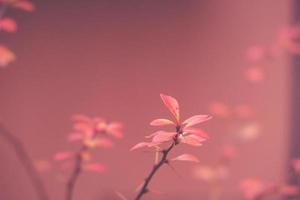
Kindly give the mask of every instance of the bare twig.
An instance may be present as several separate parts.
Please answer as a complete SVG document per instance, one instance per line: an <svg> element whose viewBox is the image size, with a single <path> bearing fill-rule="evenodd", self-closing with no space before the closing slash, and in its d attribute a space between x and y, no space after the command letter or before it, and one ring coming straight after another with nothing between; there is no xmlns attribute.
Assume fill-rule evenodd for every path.
<svg viewBox="0 0 300 200"><path fill-rule="evenodd" d="M76 153L75 159L75 163L74 170L73 170L71 175L68 181L67 180L66 191L66 200L72 200L73 198L74 188L78 178L81 173L82 169L82 165L83 157L82 158L83 153L87 150L87 146L85 145L83 145L80 150Z"/></svg>
<svg viewBox="0 0 300 200"><path fill-rule="evenodd" d="M152 179L156 173L163 165L163 164L167 164L168 160L167 157L169 153L176 144L176 141L174 141L171 145L171 146L166 149L162 151L162 155L161 159L158 163L153 166L153 168L147 177L146 177L143 185L135 198L135 200L140 200L144 194L146 194L149 190L148 191L148 186L150 183Z"/></svg>
<svg viewBox="0 0 300 200"><path fill-rule="evenodd" d="M24 146L23 142L18 138L15 136L8 130L5 127L1 122L0 124L0 134L11 146L14 150L16 155L23 166L31 182L31 183L35 190L38 198L40 200L47 200L49 199L43 182L39 174L34 166L32 161Z"/></svg>

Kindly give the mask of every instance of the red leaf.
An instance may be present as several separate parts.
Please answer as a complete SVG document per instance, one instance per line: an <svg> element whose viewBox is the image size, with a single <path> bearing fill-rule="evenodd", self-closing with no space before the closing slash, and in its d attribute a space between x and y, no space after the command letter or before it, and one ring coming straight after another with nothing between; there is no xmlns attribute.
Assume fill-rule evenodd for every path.
<svg viewBox="0 0 300 200"><path fill-rule="evenodd" d="M179 111L179 106L178 101L174 98L173 97L162 94L160 94L162 100L165 105L175 118L178 124L180 120Z"/></svg>
<svg viewBox="0 0 300 200"><path fill-rule="evenodd" d="M170 121L172 120L164 119L156 119L154 120L149 124L153 126L158 126L171 125L175 125L174 122Z"/></svg>

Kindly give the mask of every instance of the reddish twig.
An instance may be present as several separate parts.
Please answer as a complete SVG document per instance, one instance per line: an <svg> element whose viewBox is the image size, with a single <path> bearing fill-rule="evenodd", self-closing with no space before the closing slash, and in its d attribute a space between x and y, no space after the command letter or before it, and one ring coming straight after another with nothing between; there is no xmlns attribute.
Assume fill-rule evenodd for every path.
<svg viewBox="0 0 300 200"><path fill-rule="evenodd" d="M162 154L161 160L158 163L154 165L151 171L147 177L145 179L144 183L141 188L134 200L140 200L144 194L146 194L149 190L148 191L148 186L150 183L152 179L157 172L164 164L168 164L168 155L171 150L178 144L178 138L181 133L182 135L182 131L180 126L177 126L176 129L177 134L174 138L172 144L166 149L162 151L161 150Z"/></svg>
<svg viewBox="0 0 300 200"><path fill-rule="evenodd" d="M80 174L81 174L82 168L82 163L83 159L82 154L87 150L87 146L85 145L83 145L76 155L75 158L75 163L74 170L73 170L71 175L68 181L67 180L66 189L66 200L72 200L73 198L74 188Z"/></svg>
<svg viewBox="0 0 300 200"><path fill-rule="evenodd" d="M162 157L160 161L156 164L153 167L153 168L149 174L145 179L145 181L139 192L135 198L135 200L140 200L144 194L146 194L148 191L148 186L150 183L152 179L156 173L163 165L168 163L168 161L167 157L169 153L176 144L175 140L168 149L162 151Z"/></svg>
<svg viewBox="0 0 300 200"><path fill-rule="evenodd" d="M35 190L37 194L38 199L41 200L47 200L49 199L43 182L39 174L34 166L32 161L24 146L23 142L9 131L6 129L2 123L0 123L0 135L11 145L14 150L16 155L23 166L31 182L31 183Z"/></svg>

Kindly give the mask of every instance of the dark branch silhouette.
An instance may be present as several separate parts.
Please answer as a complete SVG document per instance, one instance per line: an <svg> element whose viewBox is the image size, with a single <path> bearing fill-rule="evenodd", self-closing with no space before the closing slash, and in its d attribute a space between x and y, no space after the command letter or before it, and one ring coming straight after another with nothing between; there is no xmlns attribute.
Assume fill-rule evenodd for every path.
<svg viewBox="0 0 300 200"><path fill-rule="evenodd" d="M77 153L75 157L75 163L74 170L73 170L71 175L68 181L67 180L66 189L66 200L72 200L73 198L74 188L78 178L81 173L82 169L82 160L83 162L82 154L87 150L87 146L85 145L83 145L79 151Z"/></svg>
<svg viewBox="0 0 300 200"><path fill-rule="evenodd" d="M0 125L0 134L8 143L14 150L17 157L24 168L31 182L31 183L35 190L38 198L40 200L49 200L44 184L31 159L25 148L25 147L22 141L14 135L7 129L5 127L1 122Z"/></svg>
<svg viewBox="0 0 300 200"><path fill-rule="evenodd" d="M176 144L175 140L171 145L170 147L165 150L162 151L162 155L161 159L158 163L153 166L153 168L149 174L145 179L144 183L139 192L135 198L135 200L140 200L144 194L146 194L149 190L148 191L148 186L150 183L152 179L157 172L163 165L168 163L168 159L167 158L169 153Z"/></svg>

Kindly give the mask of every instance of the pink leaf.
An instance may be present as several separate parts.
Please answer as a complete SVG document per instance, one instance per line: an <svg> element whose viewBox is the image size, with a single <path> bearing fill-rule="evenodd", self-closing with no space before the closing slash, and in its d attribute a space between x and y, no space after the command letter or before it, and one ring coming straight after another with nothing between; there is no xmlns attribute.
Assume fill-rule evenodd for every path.
<svg viewBox="0 0 300 200"><path fill-rule="evenodd" d="M203 142L204 140L205 142L205 139L195 135L191 135L183 136L181 135L179 138L180 143L183 143L194 146L201 146Z"/></svg>
<svg viewBox="0 0 300 200"><path fill-rule="evenodd" d="M110 148L113 147L113 142L111 140L103 138L102 138L98 140L97 145L98 146L106 148Z"/></svg>
<svg viewBox="0 0 300 200"><path fill-rule="evenodd" d="M106 169L106 168L103 164L97 163L91 163L84 165L84 168L85 170L99 173L103 173Z"/></svg>
<svg viewBox="0 0 300 200"><path fill-rule="evenodd" d="M145 137L148 138L152 138L156 136L156 135L163 134L167 134L170 132L164 131L160 131L162 130L158 131L157 131Z"/></svg>
<svg viewBox="0 0 300 200"><path fill-rule="evenodd" d="M174 122L170 121L172 120L164 119L156 119L154 120L149 124L153 126L158 126L171 125L175 125Z"/></svg>
<svg viewBox="0 0 300 200"><path fill-rule="evenodd" d="M150 144L146 142L142 142L140 143L139 143L132 147L130 150L131 151L141 148L150 146L148 145Z"/></svg>
<svg viewBox="0 0 300 200"><path fill-rule="evenodd" d="M123 126L123 124L118 122L113 122L109 124L107 128L107 132L115 137L121 139L119 138L123 138L124 134L122 130Z"/></svg>
<svg viewBox="0 0 300 200"><path fill-rule="evenodd" d="M80 133L74 132L76 133L71 133L68 137L68 141L70 142L77 141L83 139L83 135Z"/></svg>
<svg viewBox="0 0 300 200"><path fill-rule="evenodd" d="M21 9L25 11L31 12L35 10L35 8L34 4L27 0L19 0L13 3L14 8L15 7Z"/></svg>
<svg viewBox="0 0 300 200"><path fill-rule="evenodd" d="M206 121L211 119L213 117L206 115L197 115L193 116L185 120L182 124L186 126L184 127L190 127L195 125Z"/></svg>
<svg viewBox="0 0 300 200"><path fill-rule="evenodd" d="M183 135L184 134L185 136L185 134L189 135L187 134L192 134L196 135L205 139L209 139L210 137L206 132L201 129L197 128L189 127L188 128L184 128L183 132L184 131Z"/></svg>
<svg viewBox="0 0 300 200"><path fill-rule="evenodd" d="M198 164L199 160L196 156L189 154L183 154L181 155L176 157L171 160L176 161L184 161L197 162Z"/></svg>
<svg viewBox="0 0 300 200"><path fill-rule="evenodd" d="M16 59L16 57L14 53L10 50L4 46L0 45L0 69L1 67L5 67L9 64Z"/></svg>
<svg viewBox="0 0 300 200"><path fill-rule="evenodd" d="M66 151L62 152L59 152L54 155L54 159L60 161L68 159L72 157L73 155L73 153L71 152Z"/></svg>
<svg viewBox="0 0 300 200"><path fill-rule="evenodd" d="M159 145L159 143L151 142L141 142L137 144L130 149L130 151L132 151L140 148L147 147L153 147Z"/></svg>
<svg viewBox="0 0 300 200"><path fill-rule="evenodd" d="M256 198L263 193L263 192L266 188L266 186L264 182L259 179L255 178L250 178L243 180L240 184L240 188L243 190L245 198L251 200Z"/></svg>
<svg viewBox="0 0 300 200"><path fill-rule="evenodd" d="M158 131L156 135L153 137L152 142L155 143L160 143L167 142L171 140L173 140L174 136L178 133L174 132L172 132Z"/></svg>
<svg viewBox="0 0 300 200"><path fill-rule="evenodd" d="M72 120L76 121L85 122L90 122L91 120L91 118L85 115L80 114L76 114L72 116Z"/></svg>
<svg viewBox="0 0 300 200"><path fill-rule="evenodd" d="M16 32L17 30L17 24L15 20L11 18L6 17L6 18L1 19L0 22L0 30L3 30L9 32Z"/></svg>
<svg viewBox="0 0 300 200"><path fill-rule="evenodd" d="M122 200L128 200L123 194L117 191L115 191L116 195Z"/></svg>
<svg viewBox="0 0 300 200"><path fill-rule="evenodd" d="M84 135L88 136L92 136L94 134L94 130L92 126L86 123L84 123L78 122L80 123L75 123L73 126L73 128L74 130L82 132Z"/></svg>
<svg viewBox="0 0 300 200"><path fill-rule="evenodd" d="M165 105L175 118L178 124L180 120L179 111L179 106L178 101L174 98L173 97L162 94L160 94L162 100Z"/></svg>

